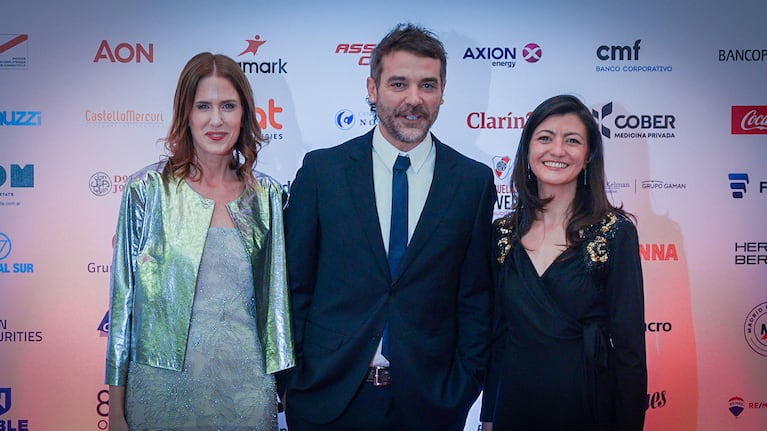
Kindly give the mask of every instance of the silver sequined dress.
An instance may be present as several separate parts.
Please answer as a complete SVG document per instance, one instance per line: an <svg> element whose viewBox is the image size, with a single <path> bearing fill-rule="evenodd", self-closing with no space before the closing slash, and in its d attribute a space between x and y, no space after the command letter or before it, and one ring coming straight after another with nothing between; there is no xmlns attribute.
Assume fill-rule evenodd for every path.
<svg viewBox="0 0 767 431"><path fill-rule="evenodd" d="M275 383L272 375L265 374L261 349L255 326L255 302L253 298L253 279L249 261L237 230L233 228L209 228L198 277L184 367L182 372L152 367L130 362L126 392L126 414L131 430L273 430L277 429Z"/></svg>

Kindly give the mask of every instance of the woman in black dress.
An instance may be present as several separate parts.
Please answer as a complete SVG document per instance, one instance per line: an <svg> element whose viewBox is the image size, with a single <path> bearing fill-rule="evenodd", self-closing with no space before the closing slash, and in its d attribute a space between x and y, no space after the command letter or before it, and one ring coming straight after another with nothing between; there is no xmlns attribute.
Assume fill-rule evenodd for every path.
<svg viewBox="0 0 767 431"><path fill-rule="evenodd" d="M626 212L612 205L606 196L603 148L598 126L588 108L575 97L562 95L550 98L536 108L523 130L512 174L512 181L518 195L513 212L495 222L494 248L496 261L495 324L492 359L482 407L483 430L619 430L624 431L641 430L644 422L647 380L645 347L643 285L636 228Z"/></svg>

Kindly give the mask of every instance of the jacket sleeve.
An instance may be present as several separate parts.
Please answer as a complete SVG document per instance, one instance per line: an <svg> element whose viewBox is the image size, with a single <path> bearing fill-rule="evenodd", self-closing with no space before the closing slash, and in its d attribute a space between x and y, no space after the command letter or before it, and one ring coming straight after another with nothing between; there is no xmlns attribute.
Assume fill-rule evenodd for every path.
<svg viewBox="0 0 767 431"><path fill-rule="evenodd" d="M646 410L647 376L644 316L643 280L636 227L627 218L619 217L618 228L610 254L609 271L607 278L607 290L609 297L609 324L611 341L614 347L612 363L614 368L615 429L625 431L642 431Z"/></svg>
<svg viewBox="0 0 767 431"><path fill-rule="evenodd" d="M133 181L128 183L123 192L116 231L110 285L109 333L106 360L105 384L119 386L125 385L127 378L127 370L130 357L131 335L131 324L134 295L134 285L136 266L136 258L146 210L145 205L145 189L141 181Z"/></svg>
<svg viewBox="0 0 767 431"><path fill-rule="evenodd" d="M481 181L482 190L475 216L471 239L461 268L458 303L458 347L461 361L480 388L484 383L489 354L491 317L490 306L490 293L492 289L491 260L489 245L491 241L493 205L497 199L491 171L483 165Z"/></svg>
<svg viewBox="0 0 767 431"><path fill-rule="evenodd" d="M293 348L293 335L291 326L286 257L285 253L286 249L285 242L283 216L284 201L282 188L275 182L269 184L269 201L270 235L268 242L267 260L264 272L267 278L268 288L268 309L266 339L266 373L274 373L295 366L295 360Z"/></svg>
<svg viewBox="0 0 767 431"><path fill-rule="evenodd" d="M296 177L291 186L285 218L286 249L289 287L291 298L291 303L297 366L301 363L303 348L303 337L306 319L311 303L315 285L318 254L318 248L320 231L317 198L318 179L312 161L312 152L305 156L302 167L297 172Z"/></svg>

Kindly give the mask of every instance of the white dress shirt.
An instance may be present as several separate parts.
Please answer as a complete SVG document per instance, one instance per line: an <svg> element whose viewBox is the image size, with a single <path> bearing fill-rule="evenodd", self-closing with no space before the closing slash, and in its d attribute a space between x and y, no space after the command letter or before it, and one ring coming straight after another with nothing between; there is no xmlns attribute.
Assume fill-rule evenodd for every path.
<svg viewBox="0 0 767 431"><path fill-rule="evenodd" d="M401 152L384 138L378 126L373 133L373 148L372 153L374 189L380 228L385 248L388 254L388 245L391 223L393 166L399 154L410 158L411 163L406 172L408 181L408 243L411 239L425 204L432 182L436 157L436 151L430 134L412 150L406 153ZM381 353L381 341L370 365L375 366L388 366L389 362Z"/></svg>

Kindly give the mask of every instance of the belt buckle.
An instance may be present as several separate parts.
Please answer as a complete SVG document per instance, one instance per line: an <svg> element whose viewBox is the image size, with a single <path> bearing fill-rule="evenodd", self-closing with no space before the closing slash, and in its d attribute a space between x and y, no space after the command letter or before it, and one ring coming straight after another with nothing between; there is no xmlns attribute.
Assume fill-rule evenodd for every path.
<svg viewBox="0 0 767 431"><path fill-rule="evenodd" d="M383 386L387 384L389 382L385 382L380 379L380 375L379 373L383 371L386 367L376 366L372 368L374 369L373 377L373 381L372 382L373 386Z"/></svg>

